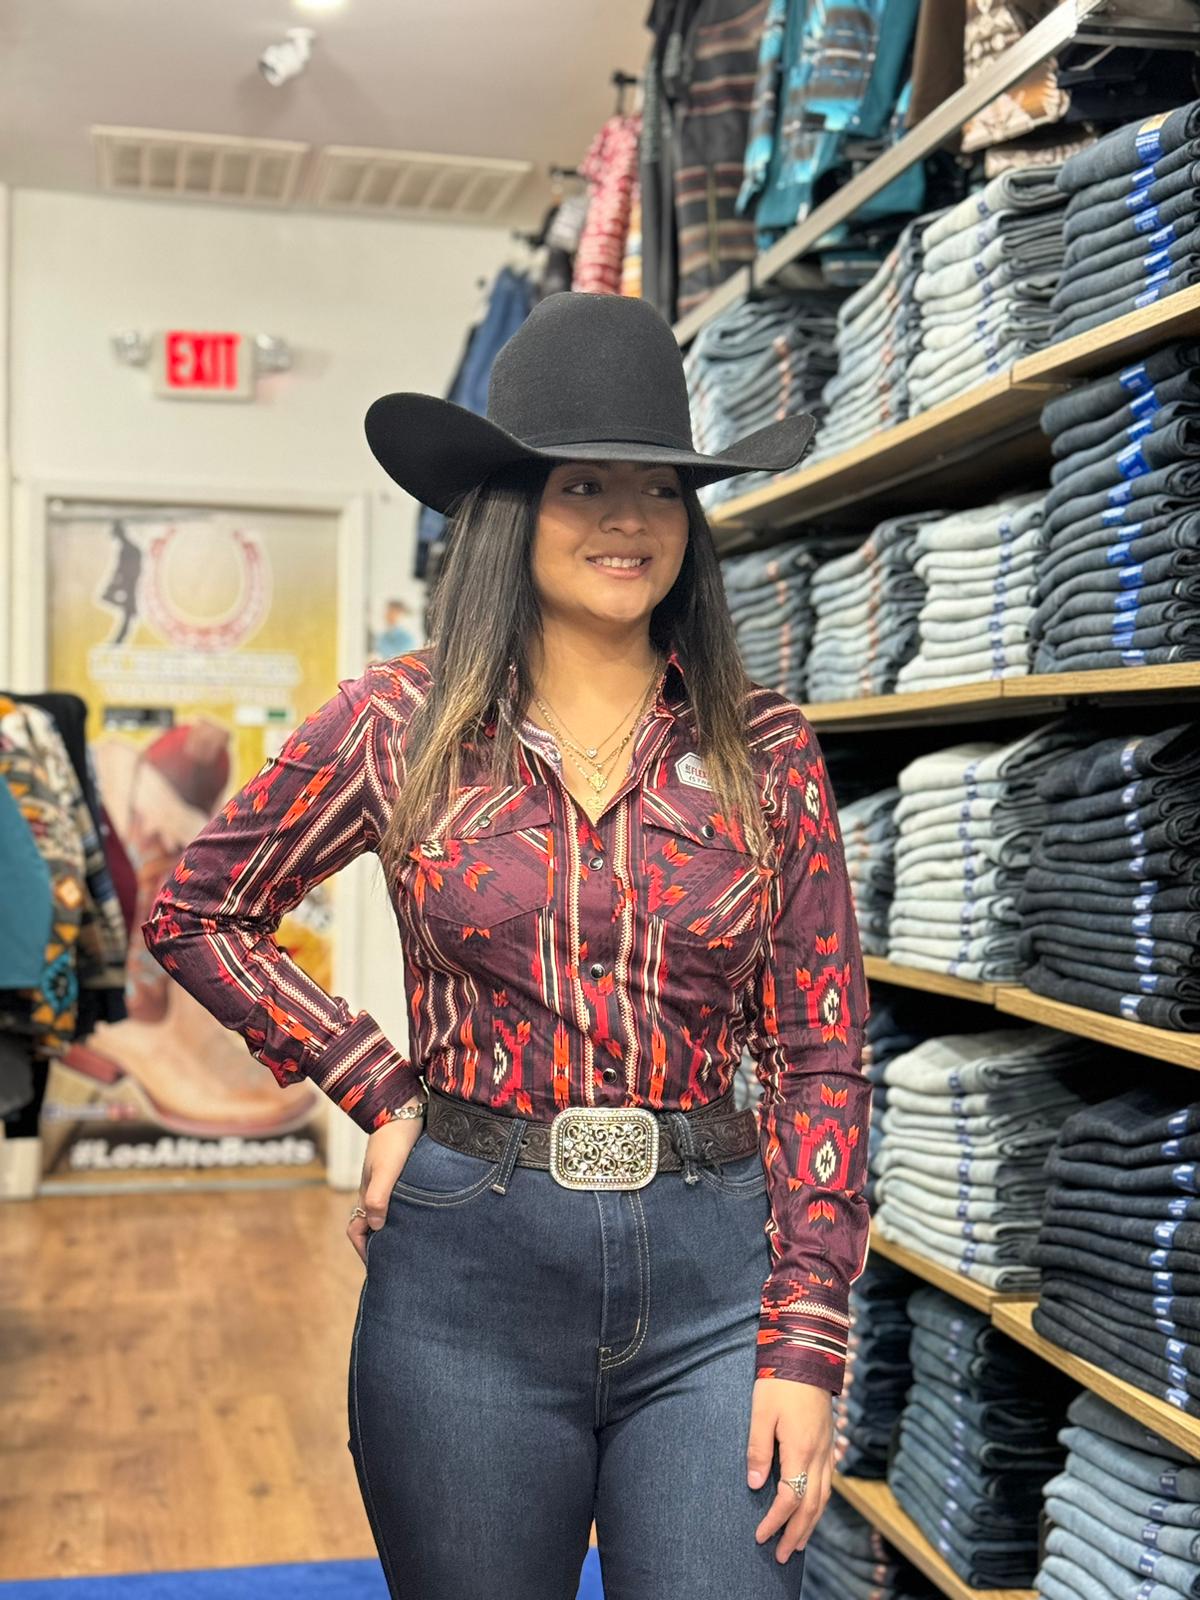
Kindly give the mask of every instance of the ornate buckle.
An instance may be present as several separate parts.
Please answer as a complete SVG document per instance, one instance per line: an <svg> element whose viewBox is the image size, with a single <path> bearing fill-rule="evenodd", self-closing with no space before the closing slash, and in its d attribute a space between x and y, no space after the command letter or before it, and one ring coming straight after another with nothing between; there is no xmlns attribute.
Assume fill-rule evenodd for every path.
<svg viewBox="0 0 1200 1600"><path fill-rule="evenodd" d="M610 1108L570 1107L558 1113L551 1122L549 1168L552 1177L563 1187L580 1190L634 1190L647 1186L657 1174L659 1157L659 1125L652 1112L642 1108Z"/></svg>

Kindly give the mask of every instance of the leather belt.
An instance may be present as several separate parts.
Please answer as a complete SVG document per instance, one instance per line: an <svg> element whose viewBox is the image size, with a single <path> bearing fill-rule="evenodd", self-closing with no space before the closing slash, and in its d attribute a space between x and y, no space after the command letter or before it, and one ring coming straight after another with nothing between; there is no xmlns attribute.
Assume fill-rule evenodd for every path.
<svg viewBox="0 0 1200 1600"><path fill-rule="evenodd" d="M673 1123L675 1115L684 1119L697 1164L716 1165L748 1156L758 1149L758 1122L751 1108L734 1111L731 1091L713 1102L687 1113L652 1112L644 1108L570 1107L548 1122L525 1121L514 1164L549 1171L564 1188L625 1189L644 1187L659 1171L683 1171L685 1163L678 1144L687 1140ZM433 1141L487 1161L500 1162L506 1153L516 1119L430 1087L425 1131Z"/></svg>

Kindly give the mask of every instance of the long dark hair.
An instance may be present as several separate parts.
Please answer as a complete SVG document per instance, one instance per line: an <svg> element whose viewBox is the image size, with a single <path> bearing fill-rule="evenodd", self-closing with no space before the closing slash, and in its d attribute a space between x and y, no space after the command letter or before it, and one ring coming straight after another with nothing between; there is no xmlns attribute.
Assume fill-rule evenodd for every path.
<svg viewBox="0 0 1200 1600"><path fill-rule="evenodd" d="M509 690L509 664L516 665L516 711L523 712L531 697L530 644L540 637L541 617L531 569L531 551L549 465L535 463L501 470L464 497L449 527L447 552L436 583L428 619L432 650L430 691L405 733L405 780L378 851L391 881L411 848L427 832L437 808L461 785L463 745L481 746L485 726ZM677 648L686 677L698 748L722 814L736 817L749 849L765 863L772 853L746 740L744 700L750 686L739 655L711 531L691 483L680 472L690 534L678 579L651 615L650 636L656 648ZM499 717L491 747L491 779L499 784L517 780L516 730Z"/></svg>

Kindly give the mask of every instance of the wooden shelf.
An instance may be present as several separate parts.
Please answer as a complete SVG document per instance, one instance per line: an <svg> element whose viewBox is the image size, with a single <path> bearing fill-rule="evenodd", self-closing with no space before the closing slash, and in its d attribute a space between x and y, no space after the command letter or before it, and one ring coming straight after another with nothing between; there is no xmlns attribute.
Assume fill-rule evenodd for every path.
<svg viewBox="0 0 1200 1600"><path fill-rule="evenodd" d="M1001 1331L1116 1406L1121 1412L1136 1419L1179 1448L1200 1458L1200 1421L1094 1365L1062 1349L1038 1333L1032 1325L1033 1300L1009 1300L996 1307L992 1316L993 1324Z"/></svg>
<svg viewBox="0 0 1200 1600"><path fill-rule="evenodd" d="M936 1550L917 1525L902 1509L887 1482L851 1478L834 1473L833 1488L938 1587L951 1600L1037 1600L1033 1591L1017 1590L979 1591L967 1585Z"/></svg>
<svg viewBox="0 0 1200 1600"><path fill-rule="evenodd" d="M1004 680L1000 687L1001 697L1013 711L1017 702L1031 711L1041 711L1043 700L1065 704L1085 699L1153 698L1200 695L1200 664L1184 663L1168 666L1071 673L1035 674Z"/></svg>
<svg viewBox="0 0 1200 1600"><path fill-rule="evenodd" d="M1118 367L1135 361L1161 343L1195 333L1200 322L1200 287L1191 287L1153 304L1018 361L1011 372L1015 385L1068 382L1093 376L1109 367Z"/></svg>
<svg viewBox="0 0 1200 1600"><path fill-rule="evenodd" d="M1118 705L1173 698L1200 698L1200 664L1187 663L1165 667L1071 673L1036 674L994 682L951 685L941 689L829 702L811 702L802 707L811 724L822 728L851 730L900 725L934 725L988 717L1016 717L1056 713L1075 703L1095 701Z"/></svg>
<svg viewBox="0 0 1200 1600"><path fill-rule="evenodd" d="M975 983L910 967L878 957L867 956L862 959L868 980L990 1004L1001 1012L1134 1053L1200 1071L1200 1034L1178 1033L1127 1021L1043 997L1017 985Z"/></svg>
<svg viewBox="0 0 1200 1600"><path fill-rule="evenodd" d="M798 522L820 519L849 506L883 516L879 503L886 497L888 515L904 509L939 506L946 497L978 502L980 478L979 443L989 440L988 466L1012 474L1050 461L1049 443L1035 428L1043 403L1066 384L1016 389L1006 372L929 411L873 435L848 450L787 475L717 507L709 517L720 550L733 549L725 535L735 530L784 528Z"/></svg>
<svg viewBox="0 0 1200 1600"><path fill-rule="evenodd" d="M768 544L786 528L854 509L858 522L909 509L971 503L1012 484L1016 475L1049 461L1049 446L1038 425L1041 408L1050 397L1075 382L1117 368L1166 341L1200 331L1200 287L1192 287L1019 362L1012 369L921 415L879 432L847 450L716 507L709 519L722 554Z"/></svg>
<svg viewBox="0 0 1200 1600"><path fill-rule="evenodd" d="M984 715L1004 715L999 683L974 683L947 686L943 689L835 701L806 703L802 709L812 725L824 728L863 729L896 725L931 724L960 721L968 713L973 717Z"/></svg>
<svg viewBox="0 0 1200 1600"><path fill-rule="evenodd" d="M977 1002L981 1004L993 1004L996 985L960 979L946 974L905 966L877 956L864 956L864 969L869 980L892 983L900 986Z"/></svg>
<svg viewBox="0 0 1200 1600"><path fill-rule="evenodd" d="M918 1252L884 1237L873 1224L870 1237L871 1252L890 1261L990 1317L996 1305L1008 1299L1018 1299L1023 1297L1002 1295L926 1257Z"/></svg>
<svg viewBox="0 0 1200 1600"><path fill-rule="evenodd" d="M1162 1061L1171 1062L1193 1070L1200 1070L1200 1035L1179 1033L1127 1021L1043 997L1021 987L997 986L994 1004L1002 1012Z"/></svg>

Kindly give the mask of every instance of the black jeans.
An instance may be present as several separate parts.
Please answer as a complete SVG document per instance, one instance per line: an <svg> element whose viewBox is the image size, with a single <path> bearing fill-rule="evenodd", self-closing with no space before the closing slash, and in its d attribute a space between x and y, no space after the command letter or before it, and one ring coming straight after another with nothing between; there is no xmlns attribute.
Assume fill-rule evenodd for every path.
<svg viewBox="0 0 1200 1600"><path fill-rule="evenodd" d="M1078 1328L1063 1320L1054 1306L1040 1304L1034 1308L1032 1319L1035 1330L1053 1343L1142 1390L1167 1401L1188 1415L1200 1416L1200 1400L1171 1382L1159 1379L1133 1363L1128 1356L1106 1350L1092 1334L1081 1333Z"/></svg>
<svg viewBox="0 0 1200 1600"><path fill-rule="evenodd" d="M1041 424L1043 432L1053 439L1078 425L1109 418L1130 402L1130 398L1157 394L1159 386L1188 373L1200 365L1200 341L1178 341L1153 350L1141 360L1110 375L1070 390L1049 401L1042 411Z"/></svg>

